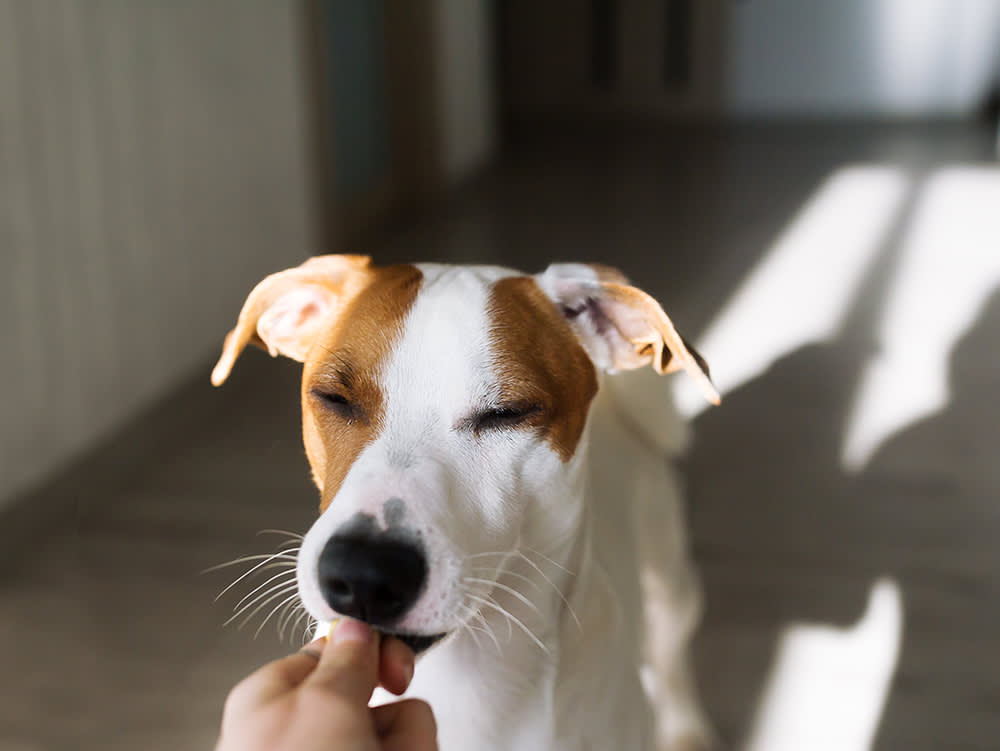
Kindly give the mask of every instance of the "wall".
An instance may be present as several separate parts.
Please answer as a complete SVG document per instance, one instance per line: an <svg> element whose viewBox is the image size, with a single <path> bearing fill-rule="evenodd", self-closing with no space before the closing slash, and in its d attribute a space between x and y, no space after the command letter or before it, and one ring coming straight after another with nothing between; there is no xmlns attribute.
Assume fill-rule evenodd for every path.
<svg viewBox="0 0 1000 751"><path fill-rule="evenodd" d="M495 144L494 90L492 78L492 32L489 0L435 0L435 22L434 31L437 81L437 99L440 109L438 120L441 131L441 157L446 180L458 180L481 166L491 157Z"/></svg>
<svg viewBox="0 0 1000 751"><path fill-rule="evenodd" d="M872 115L893 117L963 114L980 106L990 85L997 80L1000 45L1000 2L993 0L746 0L733 4L729 20L727 55L726 108L736 114Z"/></svg>
<svg viewBox="0 0 1000 751"><path fill-rule="evenodd" d="M333 171L335 198L342 201L358 197L377 188L385 178L390 166L389 134L385 72L384 0L323 0L322 17L328 95L330 99L330 134L335 164Z"/></svg>
<svg viewBox="0 0 1000 751"><path fill-rule="evenodd" d="M504 51L505 103L516 120L596 114L618 116L852 117L951 116L974 112L1000 77L1000 3L996 0L692 0L692 81L685 90L665 86L662 75L666 21L663 1L619 0L615 5L618 21L618 79L610 89L593 83L590 74L592 0L555 0L542 4L526 0L505 0L507 31Z"/></svg>
<svg viewBox="0 0 1000 751"><path fill-rule="evenodd" d="M186 0L178 2L0 0L0 322L0 505L26 489L185 378L209 365L251 285L267 273L297 262L313 251L308 205L303 103L295 4L258 0Z"/></svg>

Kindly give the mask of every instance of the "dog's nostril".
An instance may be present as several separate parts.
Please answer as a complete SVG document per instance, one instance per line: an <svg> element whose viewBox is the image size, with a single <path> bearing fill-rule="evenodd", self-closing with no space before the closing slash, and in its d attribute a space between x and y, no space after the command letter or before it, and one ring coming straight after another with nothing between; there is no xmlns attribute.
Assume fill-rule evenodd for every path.
<svg viewBox="0 0 1000 751"><path fill-rule="evenodd" d="M352 590L349 584L342 579L335 578L328 581L328 586L331 593L340 598L351 596Z"/></svg>

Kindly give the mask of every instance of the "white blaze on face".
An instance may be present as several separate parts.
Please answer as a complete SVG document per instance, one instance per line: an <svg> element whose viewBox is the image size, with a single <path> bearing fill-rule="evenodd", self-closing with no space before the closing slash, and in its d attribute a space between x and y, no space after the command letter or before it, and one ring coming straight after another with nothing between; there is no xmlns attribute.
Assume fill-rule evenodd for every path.
<svg viewBox="0 0 1000 751"><path fill-rule="evenodd" d="M299 583L304 605L320 620L327 621L336 616L320 595L316 567L326 541L360 513L372 517L380 529L389 525L418 540L428 560L428 579L419 599L394 629L411 633L437 633L454 629L468 614L468 594L483 596L489 585L469 582L470 559L476 562L477 578L490 580L481 569L499 568L506 554L515 549L533 499L565 497L572 470L568 462L579 440L596 383L593 368L556 310L530 279L501 288L494 282L516 276L516 272L494 268L421 266L422 286L405 319L402 332L376 375L383 402L380 431L351 464L334 498L305 538L299 560ZM523 424L506 429L476 430L476 415L512 403L539 407ZM391 499L392 519L386 519L386 507Z"/></svg>

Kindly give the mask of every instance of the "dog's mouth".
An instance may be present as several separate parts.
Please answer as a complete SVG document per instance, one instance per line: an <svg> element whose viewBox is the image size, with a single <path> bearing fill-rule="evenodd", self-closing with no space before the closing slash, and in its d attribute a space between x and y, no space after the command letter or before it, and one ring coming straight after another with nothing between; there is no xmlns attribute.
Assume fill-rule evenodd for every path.
<svg viewBox="0 0 1000 751"><path fill-rule="evenodd" d="M425 651L445 637L446 633L433 634L431 635L398 633L386 632L388 634L398 639L408 646L415 654L419 654Z"/></svg>

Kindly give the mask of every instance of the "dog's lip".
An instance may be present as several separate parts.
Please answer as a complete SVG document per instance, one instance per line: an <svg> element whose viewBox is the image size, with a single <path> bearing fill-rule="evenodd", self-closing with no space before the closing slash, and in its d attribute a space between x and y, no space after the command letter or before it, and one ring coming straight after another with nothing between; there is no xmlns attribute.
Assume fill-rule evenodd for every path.
<svg viewBox="0 0 1000 751"><path fill-rule="evenodd" d="M448 633L428 634L430 635L420 634L396 633L387 631L385 633L398 639L408 646L416 655L428 649L446 636Z"/></svg>

